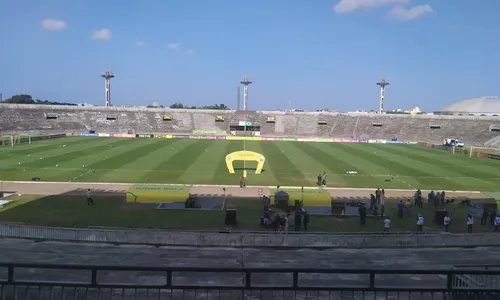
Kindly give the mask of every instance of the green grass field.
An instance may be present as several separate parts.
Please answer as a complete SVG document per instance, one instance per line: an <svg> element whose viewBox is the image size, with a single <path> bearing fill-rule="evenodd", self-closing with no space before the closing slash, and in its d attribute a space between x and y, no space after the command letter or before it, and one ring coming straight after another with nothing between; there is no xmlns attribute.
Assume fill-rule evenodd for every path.
<svg viewBox="0 0 500 300"><path fill-rule="evenodd" d="M40 177L42 181L111 182L215 184L238 184L239 171L229 175L225 162L225 155L231 152L245 149L262 153L266 158L264 172L258 176L250 170L247 185L276 185L315 186L317 172L328 172L328 187L361 187L406 188L494 191L498 191L500 161L455 155L445 151L426 148L414 145L362 144L239 141L111 138L87 137L70 137L59 139L39 141L30 144L23 144L12 147L0 147L0 180L29 180L33 177ZM255 168L257 163L247 162L245 168ZM235 162L235 168L243 168L243 162ZM357 171L356 175L345 174L349 171Z"/></svg>
<svg viewBox="0 0 500 300"><path fill-rule="evenodd" d="M59 195L48 196L22 195L21 197L13 196L8 199L15 200L0 210L0 221L7 222L22 222L26 224L47 226L80 227L98 226L109 227L142 228L180 229L189 230L215 230L229 228L224 223L224 211L168 210L157 210L155 204L145 204L125 203L122 196L109 196L95 197L96 206L92 207L87 206L84 197L79 197ZM360 226L358 217L341 219L330 216L317 216L311 215L309 228L310 232L381 232L383 227L383 220L368 218L366 226ZM422 209L414 208L411 215L402 219L397 219L397 201L387 201L386 206L386 214L392 219L392 232L413 232L416 228L416 214L422 214L425 219L425 231L443 231L443 226L432 222L435 209L424 204ZM238 226L234 229L241 230L264 231L259 223L262 212L261 201L254 199L232 199L230 205L236 208L238 216ZM465 221L468 211L466 206L457 203L446 205L454 222L449 231L457 233L466 231ZM477 219L474 232L491 232L491 226L480 226Z"/></svg>

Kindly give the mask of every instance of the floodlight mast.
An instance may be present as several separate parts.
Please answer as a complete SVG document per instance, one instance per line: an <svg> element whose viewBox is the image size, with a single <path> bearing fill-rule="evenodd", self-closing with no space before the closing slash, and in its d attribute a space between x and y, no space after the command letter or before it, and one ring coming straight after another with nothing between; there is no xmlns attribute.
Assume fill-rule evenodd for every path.
<svg viewBox="0 0 500 300"><path fill-rule="evenodd" d="M248 110L248 86L253 83L252 82L249 77L245 76L240 82L243 86L243 110Z"/></svg>
<svg viewBox="0 0 500 300"><path fill-rule="evenodd" d="M115 77L113 74L111 69L108 69L103 72L105 73L100 76L105 79L105 105L106 107L110 107L111 105L111 79Z"/></svg>
<svg viewBox="0 0 500 300"><path fill-rule="evenodd" d="M376 83L379 87L380 85L380 98L379 109L379 113L384 113L384 107L385 91L385 87L389 85L389 84L388 80L382 77L381 77L377 83Z"/></svg>

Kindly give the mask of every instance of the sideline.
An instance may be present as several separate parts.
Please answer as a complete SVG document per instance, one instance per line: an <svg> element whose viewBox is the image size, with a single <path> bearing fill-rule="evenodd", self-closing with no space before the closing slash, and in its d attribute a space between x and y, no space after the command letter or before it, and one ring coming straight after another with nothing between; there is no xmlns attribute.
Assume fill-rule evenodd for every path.
<svg viewBox="0 0 500 300"><path fill-rule="evenodd" d="M45 184L80 185L95 185L110 186L115 185L126 186L130 186L138 184L144 185L163 186L181 186L204 187L214 187L239 188L239 185L219 185L197 184L173 184L145 183L123 183L101 182L70 182L38 181L0 181L0 183L7 184ZM377 187L369 188L339 188L330 187L326 188L321 188L327 190L340 190L347 191L351 190L356 191L372 191L378 188ZM464 193L479 194L483 192L479 191L472 191L450 190L445 190L445 192L450 193ZM405 192L411 191L415 191L417 189L386 189L386 191ZM281 186L281 188L286 189L299 189L303 187L299 186ZM246 186L249 188L275 188L275 186ZM308 187L304 186L303 188L308 190L313 189L318 189L318 187Z"/></svg>

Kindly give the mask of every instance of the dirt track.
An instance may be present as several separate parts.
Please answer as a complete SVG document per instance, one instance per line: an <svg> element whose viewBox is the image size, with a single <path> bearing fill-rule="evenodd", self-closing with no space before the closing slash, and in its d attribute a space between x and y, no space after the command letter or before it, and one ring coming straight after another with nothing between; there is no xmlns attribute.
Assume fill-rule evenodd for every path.
<svg viewBox="0 0 500 300"><path fill-rule="evenodd" d="M64 182L18 182L4 181L0 183L0 191L15 192L21 194L42 195L65 194L84 194L87 189L91 189L96 194L110 195L123 194L134 184L108 183L86 183ZM224 196L223 188L227 189L224 195L236 197L259 197L259 187L249 187L242 189L236 186L193 186L191 190L191 194L201 196ZM366 198L375 190L365 189L358 189L354 188L350 189L342 188L327 188L332 197L344 199L349 198ZM488 199L491 197L479 192L447 191L447 197L482 199ZM411 197L415 190L386 190L386 196L389 200L392 198L398 199ZM269 195L270 191L268 187L261 187L261 193ZM421 192L425 195L429 192L424 190Z"/></svg>

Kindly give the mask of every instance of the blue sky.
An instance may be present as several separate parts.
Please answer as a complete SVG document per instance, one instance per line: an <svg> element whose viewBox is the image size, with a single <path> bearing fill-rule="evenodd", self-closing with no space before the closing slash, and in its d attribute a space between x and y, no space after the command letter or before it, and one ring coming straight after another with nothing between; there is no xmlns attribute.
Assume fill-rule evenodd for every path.
<svg viewBox="0 0 500 300"><path fill-rule="evenodd" d="M112 83L112 104L117 105L146 105L156 101L166 106L176 102L192 105L223 103L235 109L238 84L243 75L249 75L254 83L250 86L249 109L283 109L291 102L294 108L310 110L326 108L342 111L377 108L379 92L375 83L380 76L386 76L391 83L386 92L386 109L420 107L429 112L456 101L475 97L500 95L500 17L500 0L261 0L247 1L225 0L145 0L141 1L95 0L17 0L0 2L0 89L5 99L13 94L28 93L37 98L55 101L82 102L104 105L104 84L99 75L107 68L112 68L116 76Z"/></svg>

